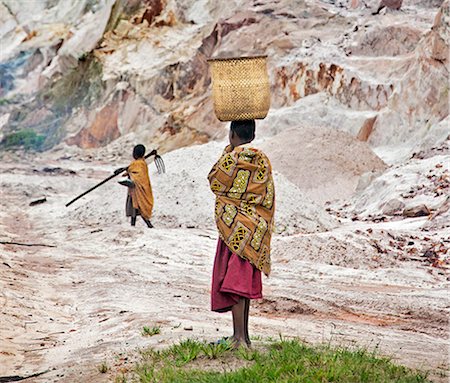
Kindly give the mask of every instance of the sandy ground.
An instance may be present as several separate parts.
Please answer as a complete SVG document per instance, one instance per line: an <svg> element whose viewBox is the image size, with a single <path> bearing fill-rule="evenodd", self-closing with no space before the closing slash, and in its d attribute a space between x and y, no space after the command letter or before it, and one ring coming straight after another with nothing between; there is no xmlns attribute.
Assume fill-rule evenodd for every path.
<svg viewBox="0 0 450 383"><path fill-rule="evenodd" d="M231 333L231 315L209 312L209 286L217 235L214 228L199 224L193 227L156 212L154 221L155 229L148 229L139 220L136 228L131 228L122 213L125 190L113 182L68 208L63 207L71 198L108 175L112 167L106 164L68 160L53 161L47 157L26 164L20 161L4 161L0 164L1 198L0 240L41 245L35 246L0 244L1 307L0 318L0 376L26 375L49 370L38 378L27 378L26 382L101 382L110 380L114 373L128 369L138 348L151 346L163 347L185 337L212 340ZM448 286L445 266L433 268L420 254L427 242L439 241L443 233L427 233L427 239L417 233L426 218L412 218L407 220L375 223L340 219L342 224L316 231L275 234L273 246L273 275L264 281L264 299L252 305L250 326L252 335L263 337L297 336L308 342L365 346L378 349L399 363L427 370L434 370L433 381L447 381L442 375L448 368ZM411 247L419 248L419 253L395 249L389 242L390 237L415 238ZM161 335L146 338L141 335L142 326L161 326ZM94 208L111 199L118 201L110 205L112 219ZM96 367L104 360L113 368L109 374L100 374ZM45 203L29 207L29 202L45 196ZM96 212L88 217L79 212L83 209ZM43 171L44 167L60 168L52 171ZM198 171L198 180L204 180L204 174ZM184 214L189 214L189 209L179 209ZM323 222L325 214L316 217ZM180 192L173 188L173 196Z"/></svg>

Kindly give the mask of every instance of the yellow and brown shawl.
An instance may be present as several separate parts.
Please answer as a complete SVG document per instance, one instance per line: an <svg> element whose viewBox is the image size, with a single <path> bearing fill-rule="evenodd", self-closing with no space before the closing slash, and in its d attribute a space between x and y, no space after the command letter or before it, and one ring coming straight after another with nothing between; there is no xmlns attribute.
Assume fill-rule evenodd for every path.
<svg viewBox="0 0 450 383"><path fill-rule="evenodd" d="M264 153L257 149L242 146L234 148L227 146L218 162L214 165L208 176L211 189L216 196L215 217L220 236L230 250L248 261L269 276L271 266L270 257L270 245L274 219L275 201L275 192L270 161Z"/></svg>
<svg viewBox="0 0 450 383"><path fill-rule="evenodd" d="M134 187L130 188L129 190L132 200L133 207L139 210L141 216L147 219L151 218L154 201L148 171L148 167L144 158L139 158L131 163L128 167L127 172L134 183Z"/></svg>

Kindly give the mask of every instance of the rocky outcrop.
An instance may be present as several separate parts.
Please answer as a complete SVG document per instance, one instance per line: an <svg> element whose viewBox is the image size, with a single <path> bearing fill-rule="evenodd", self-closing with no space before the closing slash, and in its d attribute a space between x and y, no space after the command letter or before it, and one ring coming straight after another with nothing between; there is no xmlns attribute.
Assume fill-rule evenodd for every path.
<svg viewBox="0 0 450 383"><path fill-rule="evenodd" d="M104 6L99 6L96 12L88 12L84 14L79 23L77 23L77 27L72 29L64 40L57 54L46 69L42 72L43 80L48 79L54 79L57 75L61 76L68 71L77 67L79 59L94 49L102 38L111 15L112 8L116 0L107 0L101 4Z"/></svg>
<svg viewBox="0 0 450 383"><path fill-rule="evenodd" d="M299 62L292 66L278 68L275 74L275 80L273 88L274 93L279 97L278 103L282 105L290 105L299 99L320 92L326 92L336 98L343 104L353 109L362 110L370 109L375 110L379 110L387 105L387 101L393 91L393 85L388 83L374 83L371 81L366 81L340 66L333 63L329 64L323 63L318 64L317 66Z"/></svg>
<svg viewBox="0 0 450 383"><path fill-rule="evenodd" d="M414 61L404 75L388 102L385 110L379 114L374 126L374 130L369 141L373 145L393 145L406 144L412 149L423 139L433 125L437 124L448 116L449 112L448 95L449 89L448 52L449 23L450 19L448 1L446 1L437 15L433 27L424 37L415 51Z"/></svg>
<svg viewBox="0 0 450 383"><path fill-rule="evenodd" d="M375 28L367 32L362 33L356 44L352 44L346 48L346 53L350 55L354 55L373 56L377 57L382 56L395 56L404 55L413 52L416 48L422 36L422 32L419 30L408 25L390 25L382 28Z"/></svg>
<svg viewBox="0 0 450 383"><path fill-rule="evenodd" d="M207 59L212 56L264 53L269 54L269 69L272 86L272 108L267 121L279 120L285 112L288 116L285 121L306 117L312 126L328 125L347 132L374 147L392 143L403 143L417 134L416 141L428 129L448 114L442 100L445 72L440 65L445 61L445 9L436 19L435 25L430 32L431 17L421 12L416 3L404 2L408 15L395 11L375 16L353 1L347 8L339 6L340 2L307 3L302 0L294 2L283 0L275 3L268 1L235 0L225 3L188 0L117 1L109 0L105 2L69 2L64 27L59 26L52 37L35 23L27 23L23 12L14 6L6 16L5 36L13 36L13 29L18 26L27 31L20 35L25 41L11 45L11 53L25 47L34 49L18 64L3 77L1 86L7 96L26 89L28 93L51 89L43 100L46 108L52 112L62 128L58 137L63 138L66 131L71 138L67 141L77 145L104 145L116 138L132 133L146 140L170 147L224 137L226 125L214 118L209 92L210 80ZM59 96L61 89L69 89L75 94L85 86L73 74L82 70L85 57L96 62L101 69L84 77L100 76L102 86L88 78L89 97L68 98ZM109 123L101 135L92 110L107 110L116 96L118 101L116 124ZM26 127L21 122L33 119L14 120L10 117L4 130ZM51 8L49 23L64 20ZM379 2L366 1L368 6L377 6ZM45 49L35 48L42 45L41 38L46 41ZM8 113L14 117L13 107L9 106ZM420 97L427 94L425 103ZM26 77L19 75L22 70Z"/></svg>
<svg viewBox="0 0 450 383"><path fill-rule="evenodd" d="M404 4L407 6L416 6L426 8L437 8L441 7L444 1L445 0L404 0Z"/></svg>
<svg viewBox="0 0 450 383"><path fill-rule="evenodd" d="M83 129L74 137L68 139L67 143L71 145L76 145L82 148L93 148L106 145L119 137L118 120L118 107L117 102L112 102L104 107L96 113L93 121L89 127Z"/></svg>

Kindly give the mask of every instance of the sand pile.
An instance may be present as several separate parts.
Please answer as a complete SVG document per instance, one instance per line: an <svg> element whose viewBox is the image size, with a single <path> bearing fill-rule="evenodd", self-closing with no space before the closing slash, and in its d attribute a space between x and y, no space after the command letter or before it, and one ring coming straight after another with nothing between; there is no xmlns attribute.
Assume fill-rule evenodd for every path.
<svg viewBox="0 0 450 383"><path fill-rule="evenodd" d="M353 195L361 175L368 172L382 172L386 167L382 160L375 155L366 143L357 140L348 133L324 127L310 127L302 126L288 129L271 138L261 145L262 149L267 153L275 170L281 172L310 198L321 203L330 200L346 198Z"/></svg>
<svg viewBox="0 0 450 383"><path fill-rule="evenodd" d="M223 150L224 144L211 142L207 144L180 149L164 155L167 173L158 176L154 164L150 164L150 172L155 200L154 216L152 220L155 226L160 227L214 228L213 210L214 200L206 177L214 163ZM274 174L277 199L276 222L276 229L277 233L290 234L301 232L313 232L326 230L336 226L337 221L324 210L304 196L300 189L278 172ZM102 187L102 191L92 193L82 200L67 214L87 225L102 224L102 222L115 222L119 223L125 220L124 212L126 189L114 180Z"/></svg>

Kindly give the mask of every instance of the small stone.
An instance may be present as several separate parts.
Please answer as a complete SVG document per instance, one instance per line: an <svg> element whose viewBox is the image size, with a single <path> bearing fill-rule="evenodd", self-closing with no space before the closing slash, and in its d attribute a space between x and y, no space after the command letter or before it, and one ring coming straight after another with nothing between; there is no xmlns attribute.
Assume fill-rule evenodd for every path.
<svg viewBox="0 0 450 383"><path fill-rule="evenodd" d="M184 330L189 331L193 331L193 326L188 326L184 327Z"/></svg>
<svg viewBox="0 0 450 383"><path fill-rule="evenodd" d="M398 10L401 8L403 0L382 0L380 3L380 7L386 7L390 9Z"/></svg>
<svg viewBox="0 0 450 383"><path fill-rule="evenodd" d="M397 199L391 199L383 205L382 210L383 215L393 216L400 213L405 207L405 203Z"/></svg>
<svg viewBox="0 0 450 383"><path fill-rule="evenodd" d="M434 249L432 248L428 249L427 249L422 256L425 257L429 257L427 258L433 257L433 258L437 257L437 255Z"/></svg>
<svg viewBox="0 0 450 383"><path fill-rule="evenodd" d="M406 217L417 217L426 216L430 215L430 212L427 206L423 204L417 206L406 208L403 211L403 216Z"/></svg>

